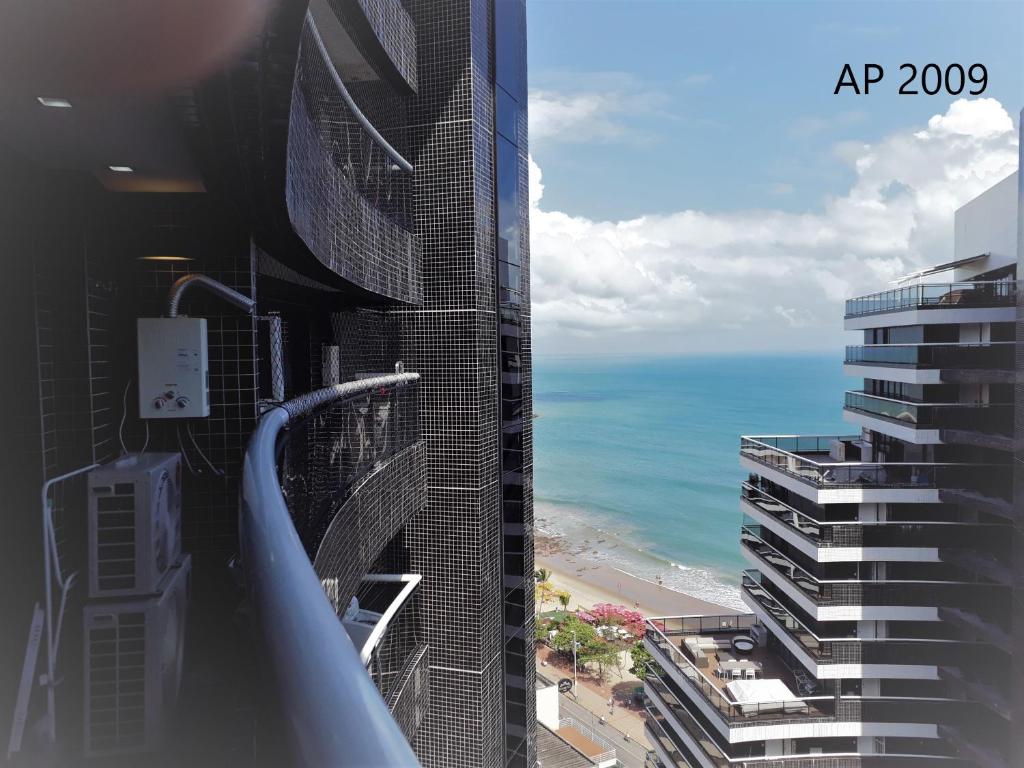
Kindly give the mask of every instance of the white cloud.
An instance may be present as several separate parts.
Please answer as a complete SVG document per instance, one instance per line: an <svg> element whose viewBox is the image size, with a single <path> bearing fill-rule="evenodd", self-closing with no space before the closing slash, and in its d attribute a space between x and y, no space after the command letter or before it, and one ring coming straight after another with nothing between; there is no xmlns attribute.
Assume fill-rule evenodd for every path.
<svg viewBox="0 0 1024 768"><path fill-rule="evenodd" d="M944 114L933 117L925 129L896 132L875 143L846 143L836 148L835 157L852 168L856 177L845 195L825 199L820 210L797 213L768 209L713 213L693 209L620 221L599 221L544 209L541 171L531 159L531 249L534 326L539 351L677 351L776 348L791 345L821 349L840 340L842 298L881 289L896 275L947 259L951 255L953 210L1017 169L1017 140L1011 119L999 103L990 99L955 101Z"/></svg>
<svg viewBox="0 0 1024 768"><path fill-rule="evenodd" d="M531 142L579 142L648 141L652 137L636 125L636 119L655 112L666 100L664 94L651 90L626 73L609 72L570 76L565 74L548 78L551 86L532 89L529 95L529 128Z"/></svg>

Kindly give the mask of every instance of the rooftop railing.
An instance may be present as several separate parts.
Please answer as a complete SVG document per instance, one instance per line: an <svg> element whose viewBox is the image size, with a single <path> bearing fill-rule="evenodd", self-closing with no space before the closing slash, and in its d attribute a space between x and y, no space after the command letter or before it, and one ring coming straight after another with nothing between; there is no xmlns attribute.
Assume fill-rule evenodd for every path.
<svg viewBox="0 0 1024 768"><path fill-rule="evenodd" d="M930 309L1015 306L1017 293L1017 282L1009 280L997 281L960 282L910 285L846 300L845 317L850 318L874 314L915 309Z"/></svg>
<svg viewBox="0 0 1024 768"><path fill-rule="evenodd" d="M677 671L688 683L693 691L713 706L731 728L770 720L774 725L783 722L809 722L817 720L832 721L835 715L835 700L833 696L815 697L795 697L787 701L767 702L731 701L719 686L700 671L688 655L680 641L687 636L719 632L740 633L758 624L756 617L748 615L665 617L648 619L645 640L656 651L655 660L663 667L667 666ZM672 637L681 638L673 643Z"/></svg>
<svg viewBox="0 0 1024 768"><path fill-rule="evenodd" d="M846 346L845 364L893 366L927 369L1012 369L1014 365L1015 342L956 343L880 344Z"/></svg>
<svg viewBox="0 0 1024 768"><path fill-rule="evenodd" d="M833 443L856 441L856 437L806 436L743 436L741 440L741 455L820 488L850 487L855 488L949 488L972 487L971 476L981 471L980 465L947 463L889 462L883 463L818 461L807 456L826 457Z"/></svg>
<svg viewBox="0 0 1024 768"><path fill-rule="evenodd" d="M278 471L279 439L290 424L332 405L376 393L405 389L417 382L419 374L403 373L353 381L309 393L265 412L251 438L244 457L240 513L240 533L242 560L256 629L260 634L272 690L285 717L280 720L290 764L307 766L420 765L376 688L316 574L285 500Z"/></svg>

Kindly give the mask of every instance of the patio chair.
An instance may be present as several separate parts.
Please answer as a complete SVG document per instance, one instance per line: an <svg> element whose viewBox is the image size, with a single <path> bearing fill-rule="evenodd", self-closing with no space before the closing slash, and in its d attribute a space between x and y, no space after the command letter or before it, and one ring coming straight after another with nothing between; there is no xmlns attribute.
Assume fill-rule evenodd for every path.
<svg viewBox="0 0 1024 768"><path fill-rule="evenodd" d="M745 679L752 680L756 679L756 668L747 668L745 671Z"/></svg>

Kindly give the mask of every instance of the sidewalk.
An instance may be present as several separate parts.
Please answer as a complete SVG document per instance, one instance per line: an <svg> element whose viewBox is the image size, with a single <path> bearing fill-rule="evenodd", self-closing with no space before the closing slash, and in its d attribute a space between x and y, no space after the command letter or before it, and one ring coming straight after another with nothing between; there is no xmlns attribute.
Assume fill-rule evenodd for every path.
<svg viewBox="0 0 1024 768"><path fill-rule="evenodd" d="M580 683L570 694L559 694L560 708L565 716L575 717L615 743L618 750L622 750L639 759L642 766L644 756L651 747L645 735L644 720L638 714L617 705L610 710L606 699ZM544 667L537 661L537 675L553 684L564 675L561 671L550 666ZM604 723L599 722L603 716Z"/></svg>

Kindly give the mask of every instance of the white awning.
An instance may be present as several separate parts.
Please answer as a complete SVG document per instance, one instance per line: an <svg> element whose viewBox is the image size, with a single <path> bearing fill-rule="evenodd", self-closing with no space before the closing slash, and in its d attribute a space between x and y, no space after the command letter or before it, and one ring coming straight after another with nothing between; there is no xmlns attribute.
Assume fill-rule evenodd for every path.
<svg viewBox="0 0 1024 768"><path fill-rule="evenodd" d="M784 702L800 699L779 679L756 679L750 680L745 679L729 682L725 688L735 703L761 703Z"/></svg>

